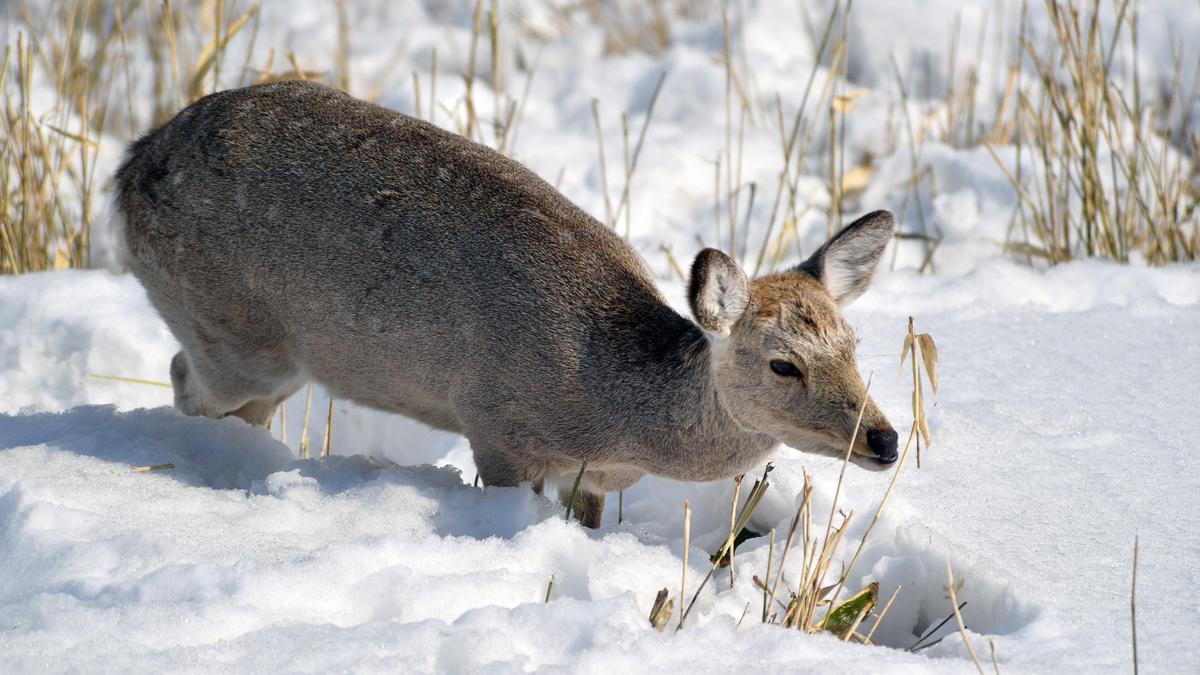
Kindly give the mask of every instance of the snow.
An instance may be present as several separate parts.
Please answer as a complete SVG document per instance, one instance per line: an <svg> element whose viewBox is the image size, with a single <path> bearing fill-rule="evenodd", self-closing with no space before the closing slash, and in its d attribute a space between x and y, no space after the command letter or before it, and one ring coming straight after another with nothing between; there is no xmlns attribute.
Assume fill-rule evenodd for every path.
<svg viewBox="0 0 1200 675"><path fill-rule="evenodd" d="M1200 376L1200 264L1153 269L1083 260L1045 270L1004 259L1001 250L1018 198L986 148L961 149L930 140L918 153L938 191L920 207L905 198L913 160L904 143L882 158L859 201L863 211L890 207L910 233L922 219L944 234L932 275L916 273L925 250L912 241L885 253L886 269L846 313L860 336L859 367L873 376L872 394L899 430L911 424L909 377L894 376L908 316L938 341L940 387L929 417L934 444L908 463L846 586L879 581L883 598L902 587L870 647L759 624L762 597L749 580L767 569L767 538L750 539L736 552L736 582L718 571L681 632L656 633L645 619L658 589L678 594L683 556L683 502L693 507L688 599L727 532L733 481L691 485L650 477L624 493L623 524L611 494L599 531L564 522L561 506L527 489L478 489L467 441L394 416L335 400L330 459L296 460L305 403L303 390L287 403L286 437L231 420L188 418L171 409L171 389L95 376L164 380L177 345L131 276L102 270L50 272L0 278L0 672L386 671L599 672L780 671L958 673L974 669L952 621L935 634L945 640L914 655L903 650L948 613L946 562L965 582L959 596L973 645L987 661L992 639L1002 672L1126 672L1130 669L1129 600L1134 535L1139 536L1138 627L1140 666L1147 672L1177 672L1200 660L1200 613L1188 594L1200 581L1200 533L1193 514L1199 488L1195 383ZM672 46L660 55L605 55L600 31L586 22L564 28L547 4L531 1L505 4L507 25L534 26L550 38L542 49L513 154L595 215L604 215L591 102L599 98L612 196L622 188L620 112L639 130L660 72L668 71L632 188L631 241L653 269L672 304L686 313L683 290L660 247L667 246L683 265L713 236L713 160L725 149L721 19L703 15L672 25ZM960 10L964 36L974 36L997 2L932 2L900 8L878 0L857 0L851 18L851 84L869 89L847 120L847 156L879 151L888 137L892 53L905 71L948 60L951 15ZM438 97L449 106L460 97L474 1L424 4L351 3L353 80L366 90L381 72L419 70L427 91L432 48L439 52ZM772 112L777 91L787 119L799 104L814 49L795 3L734 2L753 93ZM841 463L782 448L750 529L785 537L806 470L814 476L817 520L828 514ZM302 63L327 63L337 38L332 5L267 2L255 63L270 49L294 49ZM1143 2L1138 64L1154 82L1172 77L1170 37L1200 23L1194 2ZM747 127L742 178L760 185L750 223L765 223L780 163L778 129L766 118ZM824 240L826 204L819 137L800 179L802 250L786 252L785 265ZM848 562L892 476L849 469L839 507L855 516L841 558ZM986 48L979 65L985 96L999 96L1007 56ZM526 84L514 63L537 52L510 33L502 46L511 93ZM410 83L380 90L382 103L410 113L415 103ZM329 397L317 387L308 438L319 448ZM95 261L115 261L112 231L97 223ZM99 162L110 171L120 156L120 140L104 138ZM936 100L945 84L935 67L917 93ZM481 110L492 110L490 71L477 84ZM747 244L755 252L763 234L752 225ZM997 147L1000 160L1015 165L1013 148ZM169 463L175 468L141 473L131 468ZM134 88L147 87L135 57ZM1033 31L1047 29L1031 7Z"/></svg>
<svg viewBox="0 0 1200 675"><path fill-rule="evenodd" d="M472 468L418 464L465 457L465 443L450 437L438 445L401 418L337 404L333 449L348 456L301 461L267 432L236 421L187 418L166 407L132 408L167 403L169 390L121 382L91 383L86 372L108 350L126 354L122 374L153 377L164 372L174 345L164 331L140 331L154 316L134 280L97 271L36 274L0 280L0 305L24 318L0 329L1 345L35 344L56 325L76 336L55 371L58 387L38 399L7 398L0 428L0 602L0 669L15 672L109 663L124 671L203 670L220 665L251 672L268 663L295 670L443 670L569 668L585 671L650 663L665 672L753 663L812 669L833 662L842 672L963 670L965 653L957 633L915 657L893 649L856 647L757 624L762 598L747 581L765 570L766 541L753 539L738 550L736 588L719 572L681 633L659 635L644 621L655 591L678 586L682 554L682 502L695 508L689 576L693 589L727 528L731 481L690 485L649 477L624 495L625 523L617 524L614 498L597 533L563 523L561 508L527 489L474 489ZM939 340L941 386L931 422L935 443L904 474L849 583L880 580L884 596L904 585L876 638L905 648L923 628L945 616L945 559L963 579L964 616L973 634L993 637L1004 672L1037 672L1047 663L1069 663L1089 672L1124 670L1128 664L1127 612L1133 535L1141 536L1140 631L1143 667L1163 671L1200 656L1196 645L1178 640L1200 627L1196 608L1178 600L1179 589L1194 586L1200 541L1190 510L1197 490L1193 383L1200 375L1200 268L1147 270L1084 262L1042 272L996 260L963 277L888 274L848 312L862 339L860 366L875 373L873 391L880 405L902 421L907 388L891 376L908 313ZM786 532L805 467L816 476L816 514L827 513L839 463L782 449L752 530ZM874 511L889 475L849 472L842 507L863 515ZM35 357L5 369L5 382L32 382L47 365ZM169 463L174 470L133 474L130 467ZM846 550L854 550L866 518L852 526ZM92 292L54 296L65 281ZM303 399L290 403L289 423L301 418ZM106 324L94 316L106 306L114 313ZM553 574L553 601L541 603ZM734 629L748 601L751 617Z"/></svg>

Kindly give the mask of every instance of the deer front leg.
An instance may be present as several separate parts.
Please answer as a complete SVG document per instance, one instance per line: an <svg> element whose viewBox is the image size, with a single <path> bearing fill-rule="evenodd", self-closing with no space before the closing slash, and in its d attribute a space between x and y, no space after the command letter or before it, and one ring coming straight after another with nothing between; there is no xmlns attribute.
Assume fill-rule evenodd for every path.
<svg viewBox="0 0 1200 675"><path fill-rule="evenodd" d="M575 503L571 511L584 526L596 530L600 525L605 502L605 494L588 492L581 486L575 497ZM560 485L558 491L560 501L565 507L570 503L573 481L571 483Z"/></svg>

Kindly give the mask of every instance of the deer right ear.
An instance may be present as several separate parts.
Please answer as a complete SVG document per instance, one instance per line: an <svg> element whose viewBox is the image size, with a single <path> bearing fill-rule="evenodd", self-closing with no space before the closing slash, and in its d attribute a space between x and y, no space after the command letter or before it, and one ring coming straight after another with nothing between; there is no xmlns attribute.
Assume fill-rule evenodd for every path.
<svg viewBox="0 0 1200 675"><path fill-rule="evenodd" d="M849 304L866 290L886 246L892 238L894 227L894 216L888 211L874 211L848 225L823 245L806 261L800 264L796 269L809 274L822 283L839 306L844 307Z"/></svg>
<svg viewBox="0 0 1200 675"><path fill-rule="evenodd" d="M731 257L715 249L707 248L698 254L691 268L688 296L692 311L699 325L707 331L724 336L729 334L734 324L746 309L750 298L748 282L745 274Z"/></svg>

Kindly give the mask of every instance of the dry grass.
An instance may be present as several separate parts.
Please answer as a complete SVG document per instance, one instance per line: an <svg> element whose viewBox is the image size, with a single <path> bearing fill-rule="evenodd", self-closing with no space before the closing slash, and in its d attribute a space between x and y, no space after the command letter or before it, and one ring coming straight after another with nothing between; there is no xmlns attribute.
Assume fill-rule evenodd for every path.
<svg viewBox="0 0 1200 675"><path fill-rule="evenodd" d="M96 142L86 116L81 125L73 125L68 105L72 100L79 107L90 106L86 90L78 91L64 83L58 93L64 107L36 117L32 107L34 74L39 65L39 52L22 32L15 45L6 48L0 72L0 86L4 93L3 107L0 111L0 224L0 273L17 274L30 271L86 266L93 206L94 171Z"/></svg>
<svg viewBox="0 0 1200 675"><path fill-rule="evenodd" d="M1181 83L1182 63L1177 60L1174 82L1154 103L1144 99L1136 62L1128 65L1130 74L1120 79L1114 63L1126 39L1129 53L1137 54L1137 4L1121 0L1114 31L1109 36L1101 30L1099 3L1045 2L1057 42L1051 46L1035 45L1021 32L1021 55L1037 74L1037 86L1018 92L1015 120L1018 173L1013 173L1002 163L1021 199L1020 232L1009 247L1021 255L1056 263L1079 257L1101 257L1127 263L1138 257L1151 264L1196 260L1200 250L1195 138L1186 137L1199 83ZM1019 176L1023 156L1037 170L1033 176Z"/></svg>
<svg viewBox="0 0 1200 675"><path fill-rule="evenodd" d="M107 177L96 175L97 148L102 137L121 145L167 119L180 108L222 86L237 86L295 78L324 80L372 101L384 88L399 84L388 68L377 82L352 81L351 45L356 27L343 0L336 2L337 47L316 66L295 53L270 49L262 63L255 63L256 45L279 37L264 34L258 4L231 0L166 0L158 4L125 0L112 5L94 0L66 0L43 10L21 4L18 14L22 28L15 44L7 45L0 69L0 249L0 274L87 266L92 223L97 216L95 203ZM410 73L416 99L415 114L510 155L517 145L520 125L539 59L518 63L522 78L508 73L501 55L507 40L538 40L533 28L502 23L500 3L476 0L460 100L447 101L436 96L437 52L433 51L427 99L419 71ZM581 21L602 23L609 51L617 54L635 50L656 53L669 44L668 21L704 10L697 3L658 1L650 3L581 3L557 9L564 33ZM624 216L626 235L631 227L632 183L664 72L633 144L627 114L622 112L624 183L615 197L604 191L610 207L607 222L614 229ZM34 113L35 83L53 82L55 106L47 113ZM490 103L478 99L477 80L486 71L494 96ZM236 54L229 47L241 35Z"/></svg>
<svg viewBox="0 0 1200 675"><path fill-rule="evenodd" d="M103 178L96 173L99 139L106 134L125 140L208 91L219 76L229 41L249 25L257 30L255 7L236 13L224 2L154 3L122 2L112 6L96 1L78 0L56 3L43 12L20 6L21 25L15 44L7 44L0 70L0 236L0 274L87 266L92 224L97 214L96 201ZM141 53L150 59L152 106L135 106L132 92L140 85L131 66ZM34 82L51 82L54 105L49 111L34 113L33 99L44 92ZM149 119L140 110L153 110Z"/></svg>
<svg viewBox="0 0 1200 675"><path fill-rule="evenodd" d="M913 202L916 223L900 236L926 246L921 269L933 271L942 233L924 217L938 186L920 158L929 138L958 147L1011 145L1017 162L995 155L1012 182L1020 205L1004 247L1022 260L1056 263L1084 256L1161 264L1200 256L1200 178L1196 170L1197 138L1188 135L1200 81L1182 82L1183 62L1164 91L1144 92L1136 65L1138 15L1136 2L1117 0L1115 28L1103 29L1097 0L1043 0L1055 39L1037 46L1028 40L1028 9L1023 4L1018 27L1008 38L1001 20L989 16L966 30L956 15L941 93L924 92L930 110L918 120L910 115L912 82L895 66L894 120L913 163L901 213ZM256 44L265 39L257 5L233 0L178 0L154 3L71 0L40 12L20 8L22 29L15 43L7 45L0 74L2 143L0 158L0 274L86 266L97 201L105 177L95 175L100 138L128 140L219 85L319 77L372 99L395 81L353 82L350 48L355 29L343 1L336 4L338 44L322 65L305 64L297 54L269 51L264 63L252 63ZM736 19L739 4L670 2L604 3L589 0L557 8L558 36L583 25L602 27L608 53L658 53L670 45L672 21L721 13L724 27L720 62L725 74L724 146L715 163L713 245L733 254L757 275L802 252L800 224L822 210L832 232L872 177L874 157L846 157L845 130L859 94L847 82L851 1L836 0L825 17L804 16L815 48L799 105L788 123L781 98L764 106ZM538 59L522 65L524 78L507 73L500 54L506 41L539 39L534 27L503 24L497 3L476 0L461 101L438 101L436 87L437 52L433 52L427 96L418 71L411 72L417 114L509 154L513 152ZM634 143L627 114L621 112L624 186L610 194L600 126L603 102L595 102L606 223L628 235L632 227L631 187L661 85L661 79ZM781 164L765 221L752 218L761 186L742 178L746 134L778 132ZM1008 66L994 110L982 111L979 64L995 26L994 49L1017 54ZM48 112L33 112L34 81L53 82L56 105ZM797 189L801 176L824 175L828 195L819 203ZM474 83L486 71L495 95L485 116ZM663 248L675 272L682 273L669 248ZM240 35L237 54L229 46Z"/></svg>
<svg viewBox="0 0 1200 675"><path fill-rule="evenodd" d="M602 28L604 52L610 56L638 52L655 55L664 51L672 43L671 26L674 20L710 15L721 6L713 0L583 0L575 3L556 3L551 6L555 21L557 34L569 33L578 25L598 26ZM537 37L550 37L531 33Z"/></svg>

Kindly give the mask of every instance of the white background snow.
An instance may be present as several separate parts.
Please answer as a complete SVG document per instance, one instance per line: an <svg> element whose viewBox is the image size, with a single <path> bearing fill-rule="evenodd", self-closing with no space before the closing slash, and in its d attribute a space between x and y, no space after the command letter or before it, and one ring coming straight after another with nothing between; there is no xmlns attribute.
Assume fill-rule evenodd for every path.
<svg viewBox="0 0 1200 675"><path fill-rule="evenodd" d="M927 144L922 159L938 177L939 194L923 215L946 233L935 275L917 274L921 250L904 247L847 314L860 335L859 369L874 373L872 393L899 430L911 424L908 377L897 380L898 355L909 315L938 341L940 386L930 422L935 443L907 467L847 586L879 581L884 599L903 586L870 647L760 624L761 596L749 581L766 570L767 539L751 539L738 550L734 588L724 571L706 588L684 630L659 634L645 620L657 589L678 593L685 498L694 509L688 586L694 589L727 530L733 482L690 485L649 477L624 494L624 524L613 494L598 532L563 522L561 507L525 488L480 490L466 440L337 400L330 460L295 461L304 393L288 402L287 442L239 421L187 418L172 410L170 389L89 377L97 373L164 381L176 344L131 276L103 270L47 272L0 280L0 672L328 671L651 672L727 671L966 672L974 669L952 621L942 642L915 655L902 650L947 613L945 561L966 581L960 594L973 643L987 661L991 637L1002 672L1128 672L1131 667L1129 600L1134 535L1141 541L1138 587L1139 655L1144 672L1188 672L1200 661L1199 528L1200 266L1180 265L1158 269L1082 260L1047 270L1004 259L999 249L1017 198L987 152ZM725 146L720 14L681 22L665 54L603 55L597 29L578 25L543 47L514 154L590 212L604 215L590 101L600 98L612 182L620 187L620 111L638 128L659 72L668 72L633 185L632 242L659 276L664 291L682 312L686 306L661 244L686 265L712 231L713 160ZM852 11L851 80L870 91L848 119L847 154L882 146L890 60L945 59L953 12L969 27L996 2L861 2ZM355 77L365 79L387 67L428 77L431 47L440 53L438 92L448 105L459 97L473 2L415 4L353 3ZM794 3L745 2L736 26L762 96L794 110L813 54ZM785 535L806 468L816 479L816 514L827 514L841 462L779 448L770 488L750 527ZM332 4L271 2L264 8L278 44L318 62L337 40ZM1146 77L1170 77L1168 35L1196 34L1200 8L1191 2L1144 2L1140 4ZM850 468L840 506L857 514L846 547L852 553L891 476ZM884 159L861 199L861 210L901 207L910 158L899 152ZM778 132L765 122L747 130L743 174L769 187L779 167ZM815 209L801 221L808 250L825 236L823 186L816 174L801 182ZM380 101L405 113L415 105L410 82L401 77ZM318 445L328 398L318 388L310 437ZM510 8L522 22L544 21L538 2ZM110 170L120 156L121 141L106 139L101 149ZM169 463L171 471L133 474L130 467ZM102 235L97 260L112 260Z"/></svg>

